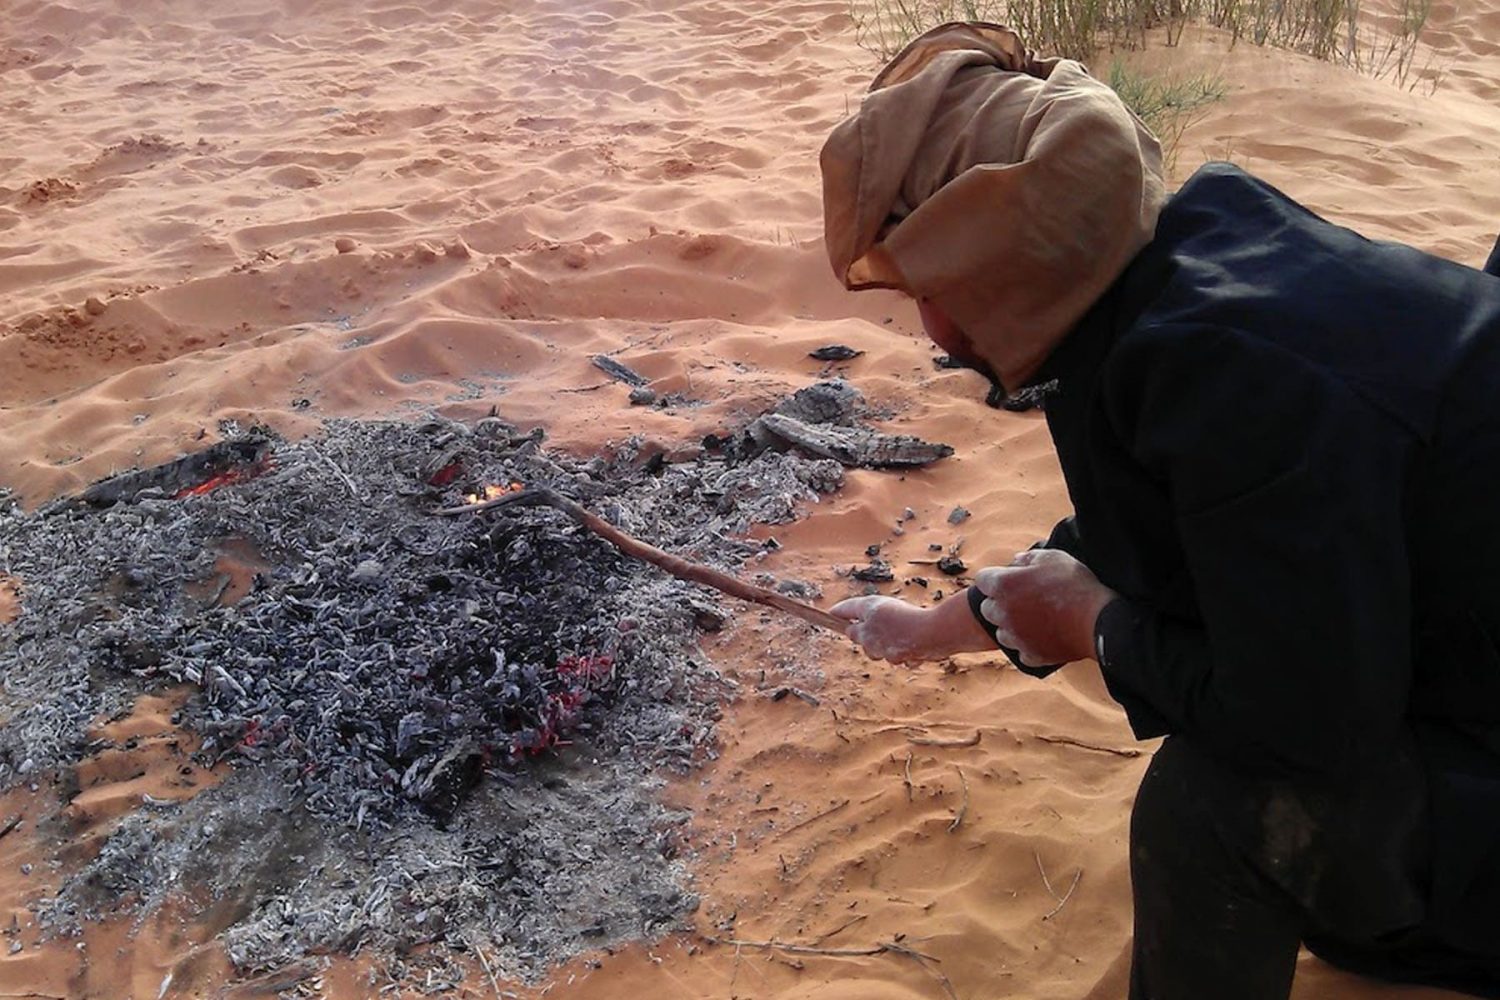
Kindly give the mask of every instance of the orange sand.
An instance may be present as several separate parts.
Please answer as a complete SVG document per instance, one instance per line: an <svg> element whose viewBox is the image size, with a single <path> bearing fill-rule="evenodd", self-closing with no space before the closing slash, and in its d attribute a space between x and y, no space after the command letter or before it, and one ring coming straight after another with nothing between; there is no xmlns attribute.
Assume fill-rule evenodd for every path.
<svg viewBox="0 0 1500 1000"><path fill-rule="evenodd" d="M856 471L844 491L783 530L768 569L821 582L832 600L849 589L833 572L879 541L897 566L959 539L971 567L1008 560L1068 509L1043 423L983 409L975 375L935 371L910 305L884 292L850 296L834 284L821 251L816 149L873 72L842 1L604 0L390 0L368 4L249 0L214 13L188 0L8 0L0 12L0 483L35 503L120 468L167 459L215 438L225 418L308 433L326 416L499 412L580 451L638 434L673 454L828 371L845 373L904 430L956 445L954 458L907 476ZM913 999L945 996L939 971L960 999L1120 997L1130 928L1125 846L1130 802L1151 747L1136 747L1092 666L1076 665L1044 684L973 658L948 671L871 665L837 642L749 611L705 652L745 688L722 725L723 758L670 791L693 810L700 933L581 959L557 971L552 997ZM1152 68L1219 68L1231 91L1183 141L1179 175L1208 157L1231 157L1339 222L1478 264L1500 226L1500 0L1448 0L1433 8L1436 90L1409 91L1340 68L1192 34L1183 48L1133 56ZM53 786L0 798L0 827L15 812L27 821L0 841L0 922L15 914L22 953L0 938L0 994L62 997L267 996L268 982L230 987L214 913L188 920L191 908L37 947L25 907L141 796L186 796L165 700L147 700L133 719L138 749L106 751L79 768L84 793L60 814ZM702 408L633 408L586 360L608 351ZM1304 958L1297 998L1444 997L1444 993L1372 985ZM892 940L939 961L925 969L909 955L799 956L707 942L703 934L861 951ZM358 958L303 983L310 996L368 997ZM805 353L836 341L868 352L849 364L822 366ZM781 678L818 693L820 706L756 693ZM0 579L0 624L25 586ZM945 518L956 503L975 515L956 529ZM477 967L469 992L493 994Z"/></svg>

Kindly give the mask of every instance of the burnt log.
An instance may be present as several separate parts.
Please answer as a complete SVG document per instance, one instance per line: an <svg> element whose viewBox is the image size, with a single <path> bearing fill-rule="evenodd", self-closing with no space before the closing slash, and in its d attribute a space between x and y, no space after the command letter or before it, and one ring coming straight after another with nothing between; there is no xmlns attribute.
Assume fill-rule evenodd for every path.
<svg viewBox="0 0 1500 1000"><path fill-rule="evenodd" d="M783 414L769 413L759 418L755 423L781 440L811 454L836 460L847 466L869 468L907 468L924 466L953 454L953 448L947 444L929 442L907 435L889 435L867 428L830 425L811 425Z"/></svg>
<svg viewBox="0 0 1500 1000"><path fill-rule="evenodd" d="M123 473L94 483L75 497L63 500L49 508L50 512L86 506L100 509L133 501L150 490L169 495L178 495L235 474L248 478L264 470L272 449L270 438L254 434L248 436L219 442L202 451L151 468Z"/></svg>
<svg viewBox="0 0 1500 1000"><path fill-rule="evenodd" d="M602 354L592 356L591 360L594 366L613 379L634 387L643 387L649 383L649 379L620 362Z"/></svg>

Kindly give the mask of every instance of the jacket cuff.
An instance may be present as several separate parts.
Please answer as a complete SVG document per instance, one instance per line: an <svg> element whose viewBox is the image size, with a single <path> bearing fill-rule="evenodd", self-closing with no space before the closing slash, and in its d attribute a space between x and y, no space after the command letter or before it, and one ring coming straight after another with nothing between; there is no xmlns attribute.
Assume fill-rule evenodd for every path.
<svg viewBox="0 0 1500 1000"><path fill-rule="evenodd" d="M1094 653L1109 693L1123 708L1134 733L1139 740L1170 734L1172 728L1167 719L1137 693L1132 681L1140 672L1149 669L1142 632L1150 625L1151 610L1120 596L1109 603L1096 618L1094 630Z"/></svg>

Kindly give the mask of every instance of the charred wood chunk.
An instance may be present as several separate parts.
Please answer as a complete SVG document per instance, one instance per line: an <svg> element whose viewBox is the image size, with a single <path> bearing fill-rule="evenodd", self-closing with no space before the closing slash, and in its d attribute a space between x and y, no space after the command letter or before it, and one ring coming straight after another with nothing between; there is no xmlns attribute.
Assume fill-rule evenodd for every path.
<svg viewBox="0 0 1500 1000"><path fill-rule="evenodd" d="M603 354L593 356L591 360L594 366L615 380L636 387L646 386L650 380L620 362Z"/></svg>
<svg viewBox="0 0 1500 1000"><path fill-rule="evenodd" d="M463 740L439 755L428 755L418 759L408 768L401 781L402 789L407 796L416 801L440 824L445 824L480 781L483 773L483 753L472 741Z"/></svg>
<svg viewBox="0 0 1500 1000"><path fill-rule="evenodd" d="M1045 409L1046 400L1059 390L1059 381L1054 379L1038 385L1024 387L1013 393L1007 393L1002 390L999 407L1010 412L1024 412L1034 409Z"/></svg>
<svg viewBox="0 0 1500 1000"><path fill-rule="evenodd" d="M853 578L863 582L874 583L889 582L894 579L894 573L890 565L882 560L876 560L867 566L855 569L852 573Z"/></svg>
<svg viewBox="0 0 1500 1000"><path fill-rule="evenodd" d="M121 503L131 502L147 491L156 491L169 495L177 495L197 489L218 479L238 474L239 478L249 478L264 470L272 448L272 441L267 436L253 435L219 442L202 451L152 468L119 474L91 485L72 501L58 505L59 510L81 505L102 509Z"/></svg>
<svg viewBox="0 0 1500 1000"><path fill-rule="evenodd" d="M785 442L817 456L830 458L848 466L870 468L904 468L924 466L953 454L953 448L945 444L928 442L908 435L888 435L863 427L813 426L783 414L771 413L759 418L756 423Z"/></svg>
<svg viewBox="0 0 1500 1000"><path fill-rule="evenodd" d="M822 597L822 592L818 586L807 581L795 579L784 579L775 582L774 587L777 592L791 597L806 600L812 600Z"/></svg>
<svg viewBox="0 0 1500 1000"><path fill-rule="evenodd" d="M831 344L819 348L809 353L809 357L816 360L826 362L845 361L860 357L866 352L854 349L842 344Z"/></svg>
<svg viewBox="0 0 1500 1000"><path fill-rule="evenodd" d="M723 629L729 618L728 613L720 606L698 598L689 598L685 603L693 618L695 626L700 630L706 632L717 632Z"/></svg>
<svg viewBox="0 0 1500 1000"><path fill-rule="evenodd" d="M864 405L863 395L853 386L843 379L832 379L805 387L779 403L771 412L808 424L849 424L862 412Z"/></svg>
<svg viewBox="0 0 1500 1000"><path fill-rule="evenodd" d="M957 555L949 554L940 558L937 563L938 569L945 574L951 576L956 576L965 572L967 568L965 563Z"/></svg>

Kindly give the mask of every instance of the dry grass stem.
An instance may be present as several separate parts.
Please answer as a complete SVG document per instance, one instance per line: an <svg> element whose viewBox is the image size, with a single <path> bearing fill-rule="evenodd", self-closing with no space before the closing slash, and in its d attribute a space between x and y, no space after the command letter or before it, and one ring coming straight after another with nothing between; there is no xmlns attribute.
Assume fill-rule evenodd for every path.
<svg viewBox="0 0 1500 1000"><path fill-rule="evenodd" d="M1057 904L1054 908L1041 918L1044 921L1049 920L1059 912L1072 896L1080 881L1084 870L1080 867L1074 876L1069 888L1065 894L1059 897L1053 887L1042 863L1039 853L1034 851L1034 859L1045 888Z"/></svg>
<svg viewBox="0 0 1500 1000"><path fill-rule="evenodd" d="M777 835L783 837L841 810L849 805L850 799L844 799L835 803L826 809L783 830Z"/></svg>
<svg viewBox="0 0 1500 1000"><path fill-rule="evenodd" d="M470 942L481 963L482 968L490 982L496 996L501 996L501 991L496 976L490 963L482 948L476 943Z"/></svg>
<svg viewBox="0 0 1500 1000"><path fill-rule="evenodd" d="M925 736L907 736L908 742L914 745L941 748L950 748L971 747L977 745L981 740L981 733L978 729L971 736L952 739L948 739Z"/></svg>
<svg viewBox="0 0 1500 1000"><path fill-rule="evenodd" d="M1057 906L1047 914L1042 917L1043 921L1049 920L1059 912L1067 903L1080 881L1084 870L1081 867L1075 874L1068 890L1058 902Z"/></svg>
<svg viewBox="0 0 1500 1000"><path fill-rule="evenodd" d="M950 1000L957 1000L957 995L949 978L939 970L931 967L940 961L934 957L918 951L901 942L904 935L899 935L891 941L862 948L824 948L820 946L778 941L774 939L763 941L704 937L709 943L735 946L737 955L741 948L754 948L782 952L786 954L841 958L852 957L866 957L888 954L909 958L938 980Z"/></svg>
<svg viewBox="0 0 1500 1000"><path fill-rule="evenodd" d="M1056 736L1037 734L1035 738L1040 741L1051 744L1070 746L1092 751L1105 753L1126 758L1137 758L1143 755L1144 751L1133 748L1116 748L1094 744L1063 736Z"/></svg>
<svg viewBox="0 0 1500 1000"><path fill-rule="evenodd" d="M856 915L834 929L818 937L814 942L814 946L820 946L824 942L836 936L851 927L867 919L867 915L863 914Z"/></svg>
<svg viewBox="0 0 1500 1000"><path fill-rule="evenodd" d="M956 832L966 815L969 807L970 798L967 780L961 768L955 766L961 783L962 793L962 801L947 829L949 833Z"/></svg>

